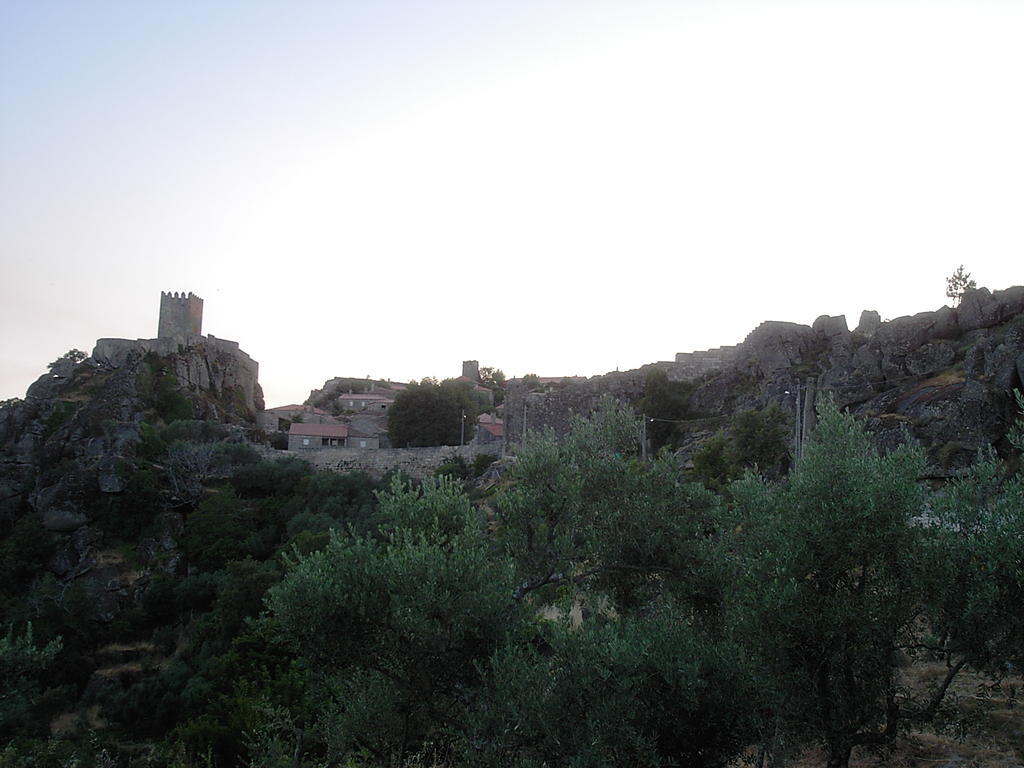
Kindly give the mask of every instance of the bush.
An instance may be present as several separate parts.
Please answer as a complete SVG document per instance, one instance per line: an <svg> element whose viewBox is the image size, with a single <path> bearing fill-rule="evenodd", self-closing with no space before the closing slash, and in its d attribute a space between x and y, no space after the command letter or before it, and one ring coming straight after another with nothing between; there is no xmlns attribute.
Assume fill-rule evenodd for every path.
<svg viewBox="0 0 1024 768"><path fill-rule="evenodd" d="M474 459L472 467L472 473L473 477L479 477L483 475L490 466L498 460L498 456L491 454L479 454Z"/></svg>
<svg viewBox="0 0 1024 768"><path fill-rule="evenodd" d="M282 459L264 460L257 463L244 465L235 469L230 482L239 494L246 498L255 498L275 496L288 496L293 494L301 481L313 472L312 467L304 460L292 457Z"/></svg>
<svg viewBox="0 0 1024 768"><path fill-rule="evenodd" d="M203 570L212 571L220 569L230 560L241 559L249 552L245 542L256 527L253 513L231 489L225 489L211 496L198 505L197 509L187 517L185 527L185 547L190 563Z"/></svg>
<svg viewBox="0 0 1024 768"><path fill-rule="evenodd" d="M543 628L545 637L531 644L506 645L491 657L489 686L469 716L466 750L474 752L474 764L486 766L518 766L571 765L585 768L618 765L669 766L724 766L741 751L753 736L758 699L754 678L739 648L701 635L687 625L685 614L663 607L641 617L604 622L590 621L577 628L560 623Z"/></svg>
<svg viewBox="0 0 1024 768"><path fill-rule="evenodd" d="M202 443L219 442L227 437L229 433L227 426L217 422L191 419L182 419L168 425L161 430L160 435L161 439L168 444L177 441L185 441Z"/></svg>

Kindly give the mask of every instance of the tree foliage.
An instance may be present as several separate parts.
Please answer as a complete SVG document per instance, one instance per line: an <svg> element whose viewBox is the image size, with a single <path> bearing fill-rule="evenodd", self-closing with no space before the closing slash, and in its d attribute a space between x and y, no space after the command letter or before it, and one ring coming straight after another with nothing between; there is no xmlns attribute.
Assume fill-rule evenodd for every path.
<svg viewBox="0 0 1024 768"><path fill-rule="evenodd" d="M0 634L0 737L10 736L17 729L27 728L33 721L32 709L41 695L41 680L61 649L60 638L52 640L43 647L37 647L34 640L32 623L28 623L23 633L15 633L13 626L8 626L6 633Z"/></svg>
<svg viewBox="0 0 1024 768"><path fill-rule="evenodd" d="M618 765L711 767L727 765L752 738L757 700L756 682L739 648L694 630L685 616L668 605L660 605L647 612L619 620L589 621L576 629L565 622L549 622L543 629L543 644L506 644L492 656L488 688L470 717L464 752L473 755L472 765L534 767L568 765L589 768Z"/></svg>
<svg viewBox="0 0 1024 768"><path fill-rule="evenodd" d="M961 263L952 275L946 278L946 291L945 295L953 300L953 305L957 307L965 291L976 289L976 283L971 277L971 273L965 271Z"/></svg>
<svg viewBox="0 0 1024 768"><path fill-rule="evenodd" d="M396 448L451 445L459 445L461 440L472 440L480 405L468 384L454 379L449 379L439 383L425 379L420 382L411 382L406 389L398 393L388 412L388 433L391 442Z"/></svg>
<svg viewBox="0 0 1024 768"><path fill-rule="evenodd" d="M83 351L73 348L62 355L55 360L48 364L49 371L55 372L61 369L65 366L74 366L86 360L88 356Z"/></svg>
<svg viewBox="0 0 1024 768"><path fill-rule="evenodd" d="M689 402L693 389L693 382L675 382L669 380L666 372L660 368L653 368L647 375L645 382L644 396L637 404L637 409L648 419L647 432L652 449L655 453L664 446L677 447L681 423L689 417Z"/></svg>
<svg viewBox="0 0 1024 768"><path fill-rule="evenodd" d="M169 765L401 765L433 759L450 766L734 765L759 741L775 766L806 746L823 745L830 768L845 766L855 746L886 743L901 725L933 717L957 672L968 667L999 678L1024 663L1024 480L994 455L982 455L972 471L933 494L917 482L924 460L912 450L880 454L859 424L827 404L803 460L783 477L790 428L784 414L769 411L740 413L694 464L715 482L693 483L669 451L641 459L641 423L633 412L607 400L558 440L552 433L532 433L504 468L497 489L467 494L457 478L436 477L415 488L397 479L387 486L363 474L314 473L302 460L260 461L208 423L181 421L148 435L137 455L123 457L124 488L90 511L90 523L148 574L134 608L101 622L89 579L57 580L46 566L71 552L22 506L2 527L4 624L35 629L9 635L2 647L6 733L25 733L57 712L95 704L118 733L160 742L154 751ZM127 637L166 657L135 675L90 675L101 649ZM200 467L195 511L179 506L174 474L190 472L175 446L213 450ZM912 691L901 687L898 659L946 662L946 677ZM1020 425L1008 434L1017 451L1024 448ZM452 462L445 472L467 476L468 464ZM34 740L40 756L53 750Z"/></svg>
<svg viewBox="0 0 1024 768"><path fill-rule="evenodd" d="M500 389L504 387L506 381L506 377L503 371L499 368L484 366L479 369L479 375L481 384L489 388L496 389Z"/></svg>
<svg viewBox="0 0 1024 768"><path fill-rule="evenodd" d="M754 528L739 612L740 628L750 646L761 649L779 729L795 739L821 740L827 751L829 768L847 765L852 748L859 744L880 743L894 735L899 716L897 671L893 650L909 643L924 602L927 572L921 539L926 530L913 522L923 512L923 495L916 481L925 467L921 453L904 449L882 456L862 428L827 402L820 411L818 428L806 455L784 483L773 487L748 481L736 494Z"/></svg>
<svg viewBox="0 0 1024 768"><path fill-rule="evenodd" d="M748 410L738 413L732 420L728 428L709 438L693 455L693 476L710 489L720 491L737 479L745 469L753 470L770 479L779 479L789 466L789 441L792 428L790 416L778 406L774 405L762 410Z"/></svg>
<svg viewBox="0 0 1024 768"><path fill-rule="evenodd" d="M324 672L322 726L329 754L339 761L363 749L383 763L401 759L447 726L456 726L465 710L465 691L479 682L479 667L504 636L517 608L511 601L512 574L509 562L489 551L482 521L455 483L443 478L425 483L421 494L397 482L381 498L381 515L385 524L382 538L333 536L325 549L300 558L280 585L271 590L268 603L284 641Z"/></svg>

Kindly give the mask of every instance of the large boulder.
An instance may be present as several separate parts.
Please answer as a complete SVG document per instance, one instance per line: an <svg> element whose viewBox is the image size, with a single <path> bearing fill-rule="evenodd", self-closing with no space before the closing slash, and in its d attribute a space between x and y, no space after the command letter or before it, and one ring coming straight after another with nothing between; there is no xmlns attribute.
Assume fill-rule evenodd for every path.
<svg viewBox="0 0 1024 768"><path fill-rule="evenodd" d="M824 336L832 341L841 341L849 339L851 334L849 330L845 315L832 316L822 315L817 318L812 325L812 330Z"/></svg>
<svg viewBox="0 0 1024 768"><path fill-rule="evenodd" d="M858 325L854 331L855 333L869 338L882 324L880 314L874 310L863 310L860 316Z"/></svg>
<svg viewBox="0 0 1024 768"><path fill-rule="evenodd" d="M755 375L769 377L780 371L809 362L821 351L818 342L820 337L808 326L788 322L768 321L761 324L750 333L740 347L737 356L737 367Z"/></svg>
<svg viewBox="0 0 1024 768"><path fill-rule="evenodd" d="M964 332L990 327L1001 324L1024 312L1024 286L1017 286L992 293L986 288L982 288L965 291L956 312L958 316L960 328Z"/></svg>

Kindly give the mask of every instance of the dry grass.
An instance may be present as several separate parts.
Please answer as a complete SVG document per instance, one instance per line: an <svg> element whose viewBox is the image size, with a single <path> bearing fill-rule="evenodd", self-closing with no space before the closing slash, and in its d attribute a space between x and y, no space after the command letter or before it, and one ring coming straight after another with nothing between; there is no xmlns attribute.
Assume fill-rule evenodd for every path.
<svg viewBox="0 0 1024 768"><path fill-rule="evenodd" d="M52 736L67 736L76 732L81 725L92 730L99 730L107 727L108 723L101 715L99 705L93 705L80 712L67 712L57 716L50 723L50 731Z"/></svg>
<svg viewBox="0 0 1024 768"><path fill-rule="evenodd" d="M960 368L952 368L934 375L920 384L919 387L940 387L955 384L960 384L966 381L966 373Z"/></svg>
<svg viewBox="0 0 1024 768"><path fill-rule="evenodd" d="M854 751L850 764L852 768L1024 768L1024 678L1018 676L995 683L986 677L975 673L961 672L952 685L936 719L929 728L913 731L896 739L890 747L877 750L859 749ZM925 694L929 687L937 685L946 672L943 664L920 664L906 669L904 683L912 694ZM820 768L825 765L825 755L819 750L808 750L787 768Z"/></svg>

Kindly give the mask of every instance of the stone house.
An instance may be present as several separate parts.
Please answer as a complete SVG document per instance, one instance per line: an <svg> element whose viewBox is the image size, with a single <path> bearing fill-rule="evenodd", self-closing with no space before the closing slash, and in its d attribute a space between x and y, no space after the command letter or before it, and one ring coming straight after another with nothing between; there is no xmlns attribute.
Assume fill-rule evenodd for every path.
<svg viewBox="0 0 1024 768"><path fill-rule="evenodd" d="M376 449L380 448L380 441L379 434L374 432L361 430L350 425L346 446L350 448L363 449Z"/></svg>
<svg viewBox="0 0 1024 768"><path fill-rule="evenodd" d="M484 444L488 445L493 444L501 445L504 441L504 424L503 419L494 414L485 413L479 416L477 422L477 430L475 440L476 444Z"/></svg>
<svg viewBox="0 0 1024 768"><path fill-rule="evenodd" d="M296 451L346 447L349 433L349 425L339 424L318 424L292 423L289 429L288 438L288 450Z"/></svg>
<svg viewBox="0 0 1024 768"><path fill-rule="evenodd" d="M276 431L285 431L290 423L298 418L302 423L319 424L337 424L337 420L328 412L310 405L292 404L264 410L257 414L257 427L267 432Z"/></svg>
<svg viewBox="0 0 1024 768"><path fill-rule="evenodd" d="M369 412L386 412L394 401L393 397L378 393L350 393L339 395L335 402L342 411Z"/></svg>

